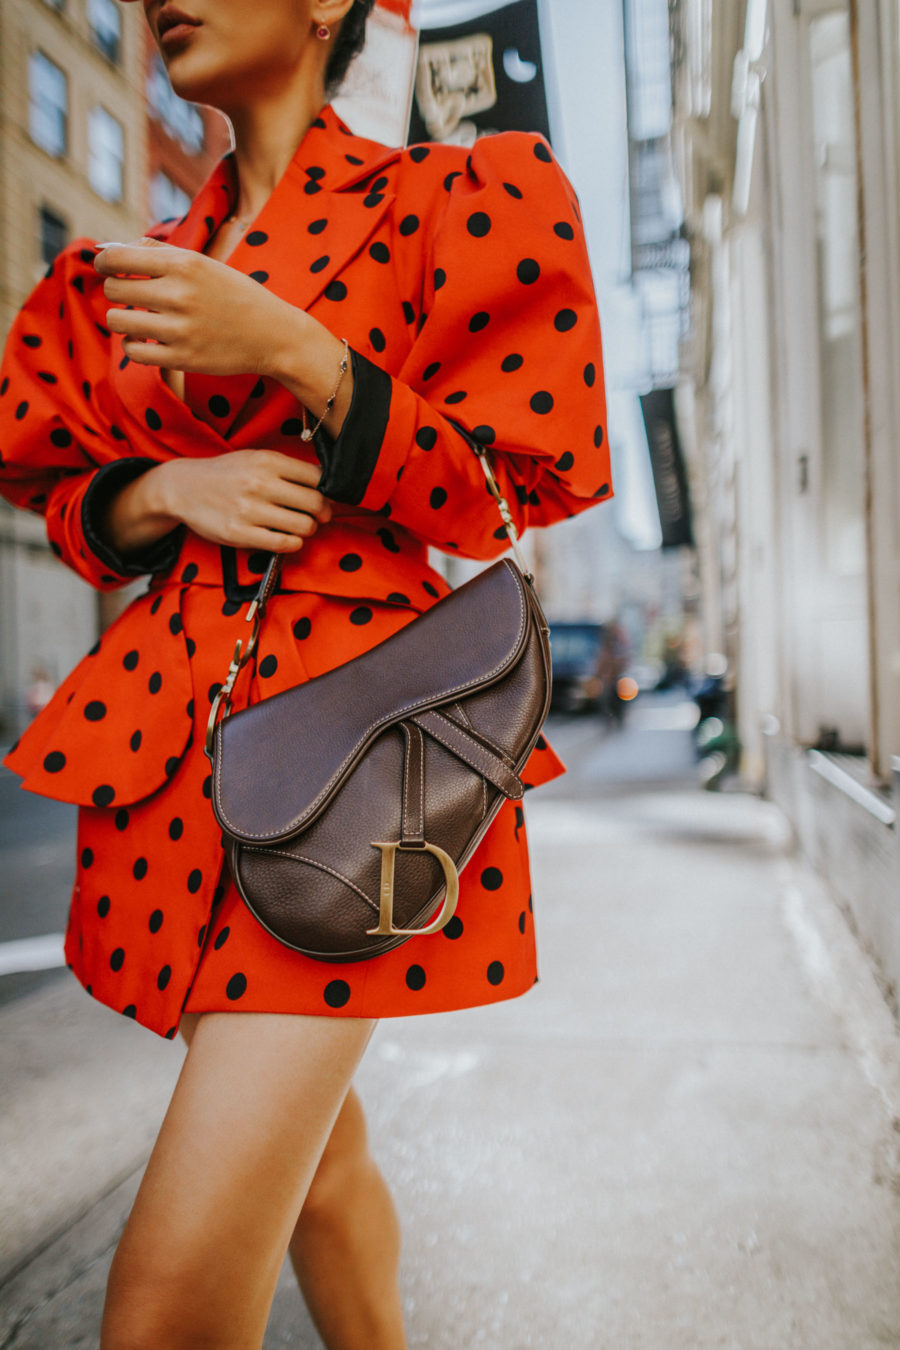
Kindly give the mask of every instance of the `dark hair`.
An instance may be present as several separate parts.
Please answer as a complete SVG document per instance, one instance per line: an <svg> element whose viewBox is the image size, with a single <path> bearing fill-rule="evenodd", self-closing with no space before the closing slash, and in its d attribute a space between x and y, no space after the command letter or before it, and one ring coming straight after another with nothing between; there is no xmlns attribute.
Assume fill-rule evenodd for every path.
<svg viewBox="0 0 900 1350"><path fill-rule="evenodd" d="M353 4L343 20L326 68L325 76L326 90L329 96L333 96L340 86L353 59L362 50L365 40L366 23L370 13L374 6L376 0L354 0Z"/></svg>

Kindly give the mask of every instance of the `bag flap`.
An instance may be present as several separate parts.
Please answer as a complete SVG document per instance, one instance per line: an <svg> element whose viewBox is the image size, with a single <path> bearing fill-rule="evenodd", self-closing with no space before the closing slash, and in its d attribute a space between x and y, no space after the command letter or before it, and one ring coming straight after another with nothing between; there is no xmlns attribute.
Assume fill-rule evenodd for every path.
<svg viewBox="0 0 900 1350"><path fill-rule="evenodd" d="M425 707L449 701L495 682L515 662L525 641L529 609L523 576L504 559L473 578L384 642L346 664L233 715L218 725L215 742L213 805L220 826L244 843L269 843L288 838L310 824L374 738L384 728Z"/></svg>

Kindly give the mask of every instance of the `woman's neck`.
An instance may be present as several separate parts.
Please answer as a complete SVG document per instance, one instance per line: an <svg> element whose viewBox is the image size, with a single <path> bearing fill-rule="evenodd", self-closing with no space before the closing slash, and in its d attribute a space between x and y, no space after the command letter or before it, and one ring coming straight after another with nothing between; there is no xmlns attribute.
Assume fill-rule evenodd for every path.
<svg viewBox="0 0 900 1350"><path fill-rule="evenodd" d="M294 154L325 102L324 90L319 82L311 83L304 81L299 87L227 112L235 133L234 163L238 190L233 213L243 220L251 220L258 215L283 175Z"/></svg>

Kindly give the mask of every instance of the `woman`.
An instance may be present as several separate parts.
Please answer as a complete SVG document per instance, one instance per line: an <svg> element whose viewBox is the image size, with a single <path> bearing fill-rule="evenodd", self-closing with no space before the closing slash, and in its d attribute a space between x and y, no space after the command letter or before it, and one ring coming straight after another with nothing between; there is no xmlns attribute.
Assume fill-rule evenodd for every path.
<svg viewBox="0 0 900 1350"><path fill-rule="evenodd" d="M66 939L67 963L94 997L170 1038L182 1027L190 1050L111 1269L101 1348L259 1347L285 1250L330 1350L404 1346L397 1282L398 1234L391 1198L367 1150L364 1119L350 1081L378 1017L470 1006L520 995L537 979L522 810L505 806L462 875L458 913L441 935L419 938L377 959L335 968L283 948L252 919L223 870L202 745L206 719L269 552L285 554L282 588L269 608L253 676L241 697L255 702L356 656L416 617L448 589L427 563L427 545L483 559L503 552L505 537L477 461L453 422L495 447L495 469L520 525L552 523L610 495L598 322L577 203L543 139L521 135L491 137L467 152L439 146L393 151L355 137L326 103L362 40L371 0L189 0L143 0L176 93L226 112L236 140L181 221L163 223L135 245L72 243L25 304L8 339L0 381L0 485L11 502L44 513L53 551L100 590L149 574L150 584L71 675L6 760L31 790L79 804L79 862ZM532 786L561 770L543 744L525 771Z"/></svg>

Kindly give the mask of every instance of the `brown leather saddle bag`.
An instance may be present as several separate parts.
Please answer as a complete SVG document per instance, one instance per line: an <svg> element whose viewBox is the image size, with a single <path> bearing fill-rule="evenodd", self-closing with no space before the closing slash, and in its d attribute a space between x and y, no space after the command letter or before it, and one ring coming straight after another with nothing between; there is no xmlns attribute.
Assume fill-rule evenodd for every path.
<svg viewBox="0 0 900 1350"><path fill-rule="evenodd" d="M217 722L212 714L213 808L225 835L229 865L238 890L256 918L281 942L323 962L353 961L378 955L421 933L440 931L454 915L460 873L505 799L519 800L524 790L519 775L538 738L549 705L550 669L547 627L530 579L509 559L489 567L383 643L345 665Z"/></svg>

